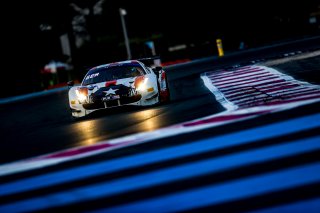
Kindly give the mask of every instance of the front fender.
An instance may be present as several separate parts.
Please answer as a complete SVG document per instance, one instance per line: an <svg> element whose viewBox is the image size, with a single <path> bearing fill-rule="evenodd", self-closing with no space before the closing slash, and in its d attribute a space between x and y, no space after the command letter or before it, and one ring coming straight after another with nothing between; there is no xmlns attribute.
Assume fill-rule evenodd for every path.
<svg viewBox="0 0 320 213"><path fill-rule="evenodd" d="M77 86L73 86L75 87L71 87L68 92L69 104L70 108L74 108L76 105L80 104L77 98L76 92Z"/></svg>

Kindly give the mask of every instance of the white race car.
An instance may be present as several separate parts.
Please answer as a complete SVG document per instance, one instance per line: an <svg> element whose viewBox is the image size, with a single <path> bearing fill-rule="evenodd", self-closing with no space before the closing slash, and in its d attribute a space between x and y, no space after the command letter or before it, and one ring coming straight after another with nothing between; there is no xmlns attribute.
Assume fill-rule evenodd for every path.
<svg viewBox="0 0 320 213"><path fill-rule="evenodd" d="M130 61L125 61L101 65L90 69L85 76L80 86L74 86L73 82L67 82L70 87L68 94L72 116L77 118L85 116L92 112L97 110L127 105L135 105L144 106L153 105L162 102L169 101L170 98L169 89L166 76L166 72L160 67L151 68L138 60L128 60Z"/></svg>

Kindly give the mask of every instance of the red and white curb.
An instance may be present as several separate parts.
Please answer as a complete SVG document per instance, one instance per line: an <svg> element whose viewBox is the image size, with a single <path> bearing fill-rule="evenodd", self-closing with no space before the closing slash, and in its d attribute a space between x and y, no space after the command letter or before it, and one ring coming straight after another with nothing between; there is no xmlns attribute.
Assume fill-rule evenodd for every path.
<svg viewBox="0 0 320 213"><path fill-rule="evenodd" d="M285 74L281 73L274 69L262 66L247 66L245 67L241 67L230 71L228 70L222 70L204 73L201 77L206 85L215 96L218 101L228 110L234 110L240 108L245 108L257 106L274 105L286 103L290 103L300 101L316 99L320 98L320 86L311 84L306 82L299 81Z"/></svg>
<svg viewBox="0 0 320 213"><path fill-rule="evenodd" d="M0 166L0 176L6 175L29 170L48 166L72 160L86 157L132 145L149 142L154 140L205 129L255 117L264 114L295 108L295 107L320 101L320 95L319 86L312 85L307 83L298 81L289 76L280 73L270 68L258 66L247 66L232 71L222 70L218 72L210 72L206 73L201 76L204 81L206 86L211 90L218 100L227 110L223 112L198 119L159 129L154 131L139 133L115 139L103 141L93 145L79 147L65 150L29 159L6 164ZM253 75L254 79L249 80ZM281 94L282 98L277 97ZM297 90L292 90L296 87Z"/></svg>

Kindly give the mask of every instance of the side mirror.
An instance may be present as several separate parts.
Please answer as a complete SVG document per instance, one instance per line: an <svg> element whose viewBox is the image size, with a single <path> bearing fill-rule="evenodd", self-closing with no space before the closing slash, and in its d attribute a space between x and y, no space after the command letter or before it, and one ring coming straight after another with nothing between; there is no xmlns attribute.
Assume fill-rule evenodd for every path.
<svg viewBox="0 0 320 213"><path fill-rule="evenodd" d="M74 86L74 81L69 81L68 80L67 85L71 87Z"/></svg>
<svg viewBox="0 0 320 213"><path fill-rule="evenodd" d="M157 66L157 67L152 68L153 71L157 73L162 70L162 67L161 66Z"/></svg>

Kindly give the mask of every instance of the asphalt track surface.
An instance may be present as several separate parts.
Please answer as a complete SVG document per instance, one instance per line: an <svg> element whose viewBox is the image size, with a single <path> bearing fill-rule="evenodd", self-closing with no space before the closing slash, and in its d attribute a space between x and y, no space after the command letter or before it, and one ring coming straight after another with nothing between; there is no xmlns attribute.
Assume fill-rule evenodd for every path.
<svg viewBox="0 0 320 213"><path fill-rule="evenodd" d="M320 39L316 37L305 41L285 44L279 47L277 46L237 53L218 59L214 57L201 60L184 65L173 66L167 68L172 101L164 105L140 109L132 107L126 107L122 109L114 109L96 113L83 120L74 121L70 116L66 91L14 103L1 105L0 114L2 122L0 131L2 136L0 147L1 151L0 163L10 162L81 145L88 145L104 140L144 131L150 131L162 127L220 112L224 110L204 85L200 77L200 73L207 71L235 65L249 63L253 60L264 60L268 58L277 58L293 51L300 51L316 49ZM320 80L316 69L318 61L313 59L312 63L300 63L299 66L289 63L291 73L296 77L313 82ZM280 70L284 66L289 65L280 65ZM306 75L302 70L308 71Z"/></svg>
<svg viewBox="0 0 320 213"><path fill-rule="evenodd" d="M3 150L0 158L2 163L39 155L81 145L89 145L104 140L139 132L155 130L155 129L177 123L194 119L224 110L215 100L211 93L204 86L200 78L191 76L179 81L178 83L170 82L171 95L172 100L170 103L158 106L142 108L132 107L128 107L99 112L80 120L72 120L68 106L67 91L61 92L47 96L1 106L0 114L3 121L6 121L1 124L1 133L2 137L1 141L0 149Z"/></svg>
<svg viewBox="0 0 320 213"><path fill-rule="evenodd" d="M319 210L319 102L249 120L155 141L96 156L2 178L2 183L18 181L16 184L22 184L20 190L28 186L28 176L30 183L37 185L33 178L45 174L59 177L57 173L65 170L69 177L75 176L72 182L62 182L66 180L57 178L58 185L46 185L50 179L43 178L43 187L0 196L0 208L27 211L42 211L44 209L55 212L63 210L80 212L96 210L97 212L172 212L172 211L218 212L261 211L263 212L290 212L310 207L308 212L317 212ZM167 68L172 101L168 104L140 109L129 108L101 112L82 120L73 121L68 112L67 98L65 92L0 106L0 115L2 119L1 134L1 163L4 163L57 151L66 148L92 144L103 140L143 131L148 131L223 111L223 109L204 85L198 75L204 71L213 70L238 64L250 63L251 59L265 61L266 58L276 58L275 52L267 49L244 53L244 58L241 58L241 53L226 58L202 60L196 69L194 64ZM273 63L272 66L298 79L319 85L319 56L294 61ZM286 46L276 47L278 54L315 49L315 45L309 40L303 44L295 45L296 49ZM128 161L120 165L124 168L109 174L90 167L102 163L106 166L116 165L116 160ZM130 164L136 156L145 154L150 157L143 158L142 162L152 160L162 154L160 161L131 168ZM219 149L210 148L215 140L224 140L224 136L233 140L227 140ZM207 145L206 150L198 154L195 152L198 143ZM83 167L88 166L82 173L73 172L72 168L80 165ZM89 171L97 174L91 177L81 179L79 176ZM179 153L188 152L184 145L195 148L189 148L190 155L178 157ZM227 141L239 141L239 144L229 146ZM19 188L13 186L7 188L18 192ZM256 133L265 130L266 135ZM0 185L5 193L6 185ZM177 152L169 152L172 147ZM274 210L273 206L281 206Z"/></svg>

